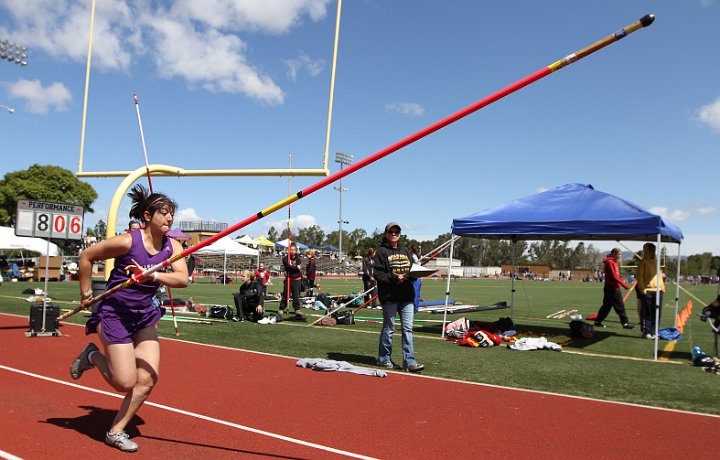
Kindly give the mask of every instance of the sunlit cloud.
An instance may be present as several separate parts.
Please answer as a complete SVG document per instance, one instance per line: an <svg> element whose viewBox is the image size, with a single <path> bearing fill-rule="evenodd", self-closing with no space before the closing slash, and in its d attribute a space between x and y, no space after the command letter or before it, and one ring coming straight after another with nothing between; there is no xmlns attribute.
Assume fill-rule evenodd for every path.
<svg viewBox="0 0 720 460"><path fill-rule="evenodd" d="M68 105L72 100L72 96L69 90L61 82L54 82L47 86L43 86L41 82L37 79L31 80L22 79L14 83L8 83L5 85L10 97L14 99L21 99L26 101L25 108L30 112L40 114L45 114L52 110L59 111L68 111Z"/></svg>
<svg viewBox="0 0 720 460"><path fill-rule="evenodd" d="M392 112L396 112L404 115L411 116L421 116L425 114L425 110L420 104L412 102L393 102L385 105L385 110Z"/></svg>
<svg viewBox="0 0 720 460"><path fill-rule="evenodd" d="M715 131L720 132L720 97L713 102L713 103L703 106L699 111L698 119L703 123L707 125Z"/></svg>

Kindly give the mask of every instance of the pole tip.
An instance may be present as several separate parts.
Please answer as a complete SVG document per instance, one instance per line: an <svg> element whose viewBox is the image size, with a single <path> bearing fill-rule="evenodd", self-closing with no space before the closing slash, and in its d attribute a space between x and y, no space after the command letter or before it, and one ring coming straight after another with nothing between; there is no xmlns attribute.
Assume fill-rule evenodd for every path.
<svg viewBox="0 0 720 460"><path fill-rule="evenodd" d="M644 16L639 20L643 27L647 27L653 23L655 19L655 15L653 14L648 14Z"/></svg>

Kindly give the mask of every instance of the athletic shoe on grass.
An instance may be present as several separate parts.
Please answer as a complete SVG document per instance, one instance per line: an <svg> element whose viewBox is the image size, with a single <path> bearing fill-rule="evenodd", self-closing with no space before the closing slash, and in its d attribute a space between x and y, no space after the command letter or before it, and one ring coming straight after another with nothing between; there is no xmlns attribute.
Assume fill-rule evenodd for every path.
<svg viewBox="0 0 720 460"><path fill-rule="evenodd" d="M416 363L406 367L405 370L409 372L419 372L423 370L424 369L424 365L422 364Z"/></svg>
<svg viewBox="0 0 720 460"><path fill-rule="evenodd" d="M134 452L138 450L138 444L133 441L129 439L129 435L125 431L121 431L116 433L106 433L105 442L108 446L114 447L122 451L127 452Z"/></svg>
<svg viewBox="0 0 720 460"><path fill-rule="evenodd" d="M391 361L387 361L389 362L381 363L376 364L380 367L390 369L398 369L401 367L395 363Z"/></svg>
<svg viewBox="0 0 720 460"><path fill-rule="evenodd" d="M94 343L89 343L85 348L81 354L75 359L71 365L70 372L71 377L76 380L82 376L83 372L96 366L89 361L89 354L94 351L99 351L98 347Z"/></svg>
<svg viewBox="0 0 720 460"><path fill-rule="evenodd" d="M634 327L635 326L629 323L626 323L622 325L623 329L633 329Z"/></svg>

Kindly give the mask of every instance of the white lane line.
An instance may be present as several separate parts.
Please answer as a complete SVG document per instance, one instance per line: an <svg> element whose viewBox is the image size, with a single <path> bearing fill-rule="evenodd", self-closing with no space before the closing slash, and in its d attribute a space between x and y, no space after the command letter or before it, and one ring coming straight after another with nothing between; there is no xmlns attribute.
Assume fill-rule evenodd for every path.
<svg viewBox="0 0 720 460"><path fill-rule="evenodd" d="M376 460L375 458L309 442L254 428L219 419L157 403L147 401L143 404L168 411L188 416L218 424L269 437L304 446L353 458L372 460ZM47 381L119 399L123 399L124 396L102 390L95 389L64 381L5 366L0 364L0 369Z"/></svg>
<svg viewBox="0 0 720 460"><path fill-rule="evenodd" d="M7 452L0 450L0 458L8 460L24 460L20 457L18 457Z"/></svg>

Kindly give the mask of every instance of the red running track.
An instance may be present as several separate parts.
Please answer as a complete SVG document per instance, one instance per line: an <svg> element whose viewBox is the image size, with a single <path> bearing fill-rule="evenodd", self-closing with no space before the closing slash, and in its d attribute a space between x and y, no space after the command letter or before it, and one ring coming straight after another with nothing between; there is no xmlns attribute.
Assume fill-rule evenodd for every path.
<svg viewBox="0 0 720 460"><path fill-rule="evenodd" d="M160 382L127 431L140 446L135 458L171 459L218 458L293 458L314 459L347 457L374 458L451 458L495 455L537 459L580 458L716 458L717 446L706 436L720 429L719 417L502 388L395 373L383 378L335 372L317 372L295 366L295 359L162 339L162 361ZM27 318L0 314L0 457L12 455L22 458L128 458L125 454L104 445L102 437L121 401L93 369L76 382L70 379L68 366L87 341L83 328L69 324L61 327L62 337L25 337Z"/></svg>

